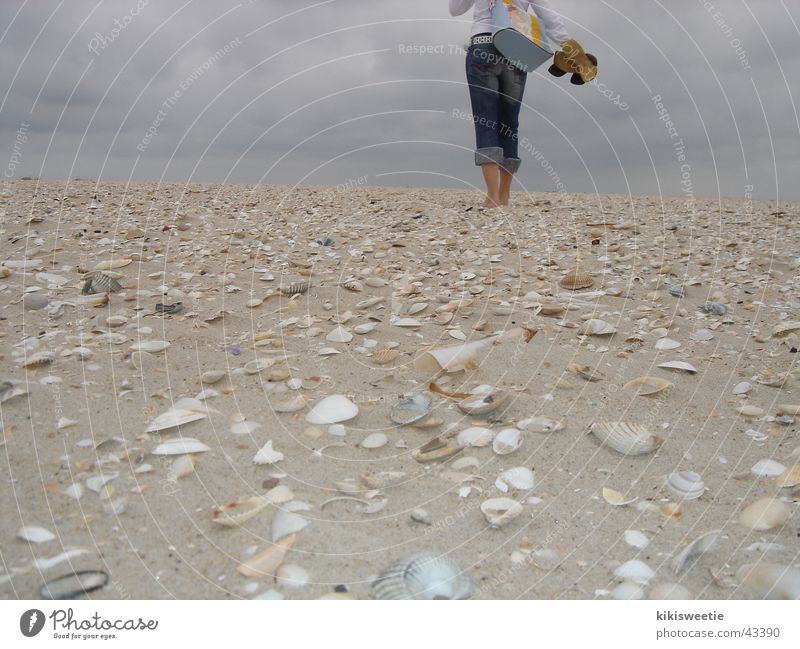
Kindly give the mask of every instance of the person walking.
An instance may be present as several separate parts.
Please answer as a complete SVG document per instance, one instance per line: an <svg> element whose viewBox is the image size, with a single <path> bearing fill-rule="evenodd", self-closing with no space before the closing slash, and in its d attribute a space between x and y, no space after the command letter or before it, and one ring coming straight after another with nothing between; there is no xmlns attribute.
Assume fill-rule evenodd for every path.
<svg viewBox="0 0 800 649"><path fill-rule="evenodd" d="M476 141L475 164L481 167L486 189L486 198L483 206L489 209L508 204L512 180L521 163L518 153L518 135L520 107L526 83L526 72L514 66L498 52L492 42L492 16L493 0L449 0L449 9L452 16L462 15L474 6L473 22L466 58L466 74L471 102ZM519 11L526 12L532 5L552 43L562 44L570 38L558 14L552 9L548 0L512 0L508 6L509 12Z"/></svg>

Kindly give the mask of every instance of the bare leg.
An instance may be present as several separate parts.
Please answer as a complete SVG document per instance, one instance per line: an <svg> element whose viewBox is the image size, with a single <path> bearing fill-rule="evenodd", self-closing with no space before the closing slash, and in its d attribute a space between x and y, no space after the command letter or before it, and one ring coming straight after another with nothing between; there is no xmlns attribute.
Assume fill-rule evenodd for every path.
<svg viewBox="0 0 800 649"><path fill-rule="evenodd" d="M486 199L483 206L490 209L498 207L500 203L499 184L499 166L495 163L485 163L480 165L482 170L483 175L486 186Z"/></svg>
<svg viewBox="0 0 800 649"><path fill-rule="evenodd" d="M499 204L504 206L509 204L510 194L510 189L513 177L513 174L503 169L499 169Z"/></svg>

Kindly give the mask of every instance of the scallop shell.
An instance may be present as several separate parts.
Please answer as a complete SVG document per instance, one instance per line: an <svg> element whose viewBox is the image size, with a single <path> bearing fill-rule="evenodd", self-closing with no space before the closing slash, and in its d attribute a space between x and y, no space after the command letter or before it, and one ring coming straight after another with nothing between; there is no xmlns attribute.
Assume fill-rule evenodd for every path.
<svg viewBox="0 0 800 649"><path fill-rule="evenodd" d="M240 499L226 504L212 511L212 522L225 527L237 527L249 520L268 506L274 504L279 504L291 501L294 496L288 487L281 485L275 487L263 495Z"/></svg>
<svg viewBox="0 0 800 649"><path fill-rule="evenodd" d="M515 500L508 498L495 498L484 501L481 505L480 508L486 519L493 528L499 528L503 527L522 513L523 509L522 505Z"/></svg>
<svg viewBox="0 0 800 649"><path fill-rule="evenodd" d="M389 414L391 421L399 425L407 425L421 420L429 416L431 411L432 399L425 395L417 395L402 400L392 406Z"/></svg>
<svg viewBox="0 0 800 649"><path fill-rule="evenodd" d="M24 359L21 363L22 367L31 368L41 367L42 366L47 365L55 361L55 353L47 351L43 351L41 352L37 352L29 356L26 355Z"/></svg>
<svg viewBox="0 0 800 649"><path fill-rule="evenodd" d="M582 335L611 335L616 333L617 329L609 323L601 319L588 319L579 329L579 333Z"/></svg>
<svg viewBox="0 0 800 649"><path fill-rule="evenodd" d="M694 366L687 362L681 361L669 361L664 363L659 364L658 367L661 368L686 372L690 374L696 374L697 370Z"/></svg>
<svg viewBox="0 0 800 649"><path fill-rule="evenodd" d="M592 382L600 381L606 378L604 374L598 370L593 368L575 363L571 363L567 366L567 370L577 374L586 380Z"/></svg>
<svg viewBox="0 0 800 649"><path fill-rule="evenodd" d="M373 598L381 600L429 600L438 599L461 600L469 598L473 590L472 580L464 574L453 560L447 557L428 554L422 554L395 563L382 572L371 587Z"/></svg>
<svg viewBox="0 0 800 649"><path fill-rule="evenodd" d="M632 380L624 385L624 389L635 390L637 396L642 395L651 395L656 394L670 388L674 387L674 383L658 377L643 376Z"/></svg>
<svg viewBox="0 0 800 649"><path fill-rule="evenodd" d="M306 293L310 289L312 285L310 282L300 281L279 288L279 291L283 296L288 297Z"/></svg>
<svg viewBox="0 0 800 649"><path fill-rule="evenodd" d="M212 450L208 446L194 438L185 438L179 437L163 443L150 452L154 455L179 455L206 452Z"/></svg>
<svg viewBox="0 0 800 649"><path fill-rule="evenodd" d="M765 497L758 500L747 507L740 513L738 521L741 525L757 531L766 531L783 525L788 519L790 515L790 510L788 506L781 501L774 498Z"/></svg>
<svg viewBox="0 0 800 649"><path fill-rule="evenodd" d="M594 284L592 277L584 271L578 268L577 268L567 273L559 282L559 285L564 288L571 290L576 290L590 287Z"/></svg>
<svg viewBox="0 0 800 649"><path fill-rule="evenodd" d="M500 431L493 440L492 445L494 452L499 455L505 455L510 454L519 449L522 444L522 436L520 430L516 428L507 428Z"/></svg>
<svg viewBox="0 0 800 649"><path fill-rule="evenodd" d="M742 584L758 597L763 599L784 600L800 600L800 570L791 566L760 562L755 564L745 564L737 571L736 576Z"/></svg>
<svg viewBox="0 0 800 649"><path fill-rule="evenodd" d="M493 389L486 392L478 392L457 402L457 407L466 414L471 415L484 415L494 411L508 401L511 395L507 392L497 389Z"/></svg>
<svg viewBox="0 0 800 649"><path fill-rule="evenodd" d="M600 422L591 425L590 430L600 441L604 445L609 447L624 455L641 455L650 453L658 449L663 442L662 438L653 434L645 427L635 423L627 422Z"/></svg>
<svg viewBox="0 0 800 649"><path fill-rule="evenodd" d="M673 494L682 499L696 499L702 496L705 490L705 486L700 474L692 471L673 472L666 478L666 486Z"/></svg>
<svg viewBox="0 0 800 649"><path fill-rule="evenodd" d="M122 288L121 284L112 275L102 272L95 272L85 282L81 292L85 295L91 294L115 292L119 292Z"/></svg>
<svg viewBox="0 0 800 649"><path fill-rule="evenodd" d="M358 406L343 395L331 395L317 402L306 416L306 421L311 424L324 425L338 423L349 420L357 416L359 411Z"/></svg>
<svg viewBox="0 0 800 649"><path fill-rule="evenodd" d="M380 365L388 364L395 360L399 355L399 351L395 349L382 349L374 352L371 357L373 363Z"/></svg>
<svg viewBox="0 0 800 649"><path fill-rule="evenodd" d="M676 554L671 563L671 568L675 574L681 573L692 558L699 556L704 553L713 548L721 533L721 530L714 530L700 536L693 541L687 544L681 551Z"/></svg>

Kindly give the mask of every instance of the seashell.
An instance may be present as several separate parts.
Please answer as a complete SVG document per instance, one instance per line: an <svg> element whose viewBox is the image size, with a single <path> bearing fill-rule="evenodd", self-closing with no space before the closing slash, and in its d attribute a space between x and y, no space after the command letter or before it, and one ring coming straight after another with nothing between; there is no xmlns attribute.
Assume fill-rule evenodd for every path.
<svg viewBox="0 0 800 649"><path fill-rule="evenodd" d="M788 519L790 515L790 509L786 504L774 498L765 497L758 500L747 507L740 513L738 521L741 525L757 531L766 531L783 525Z"/></svg>
<svg viewBox="0 0 800 649"><path fill-rule="evenodd" d="M661 368L682 371L686 372L690 374L697 374L697 369L688 362L680 361L669 361L664 363L659 364L658 367Z"/></svg>
<svg viewBox="0 0 800 649"><path fill-rule="evenodd" d="M388 443L388 437L383 433L376 432L369 435L359 444L362 448L371 449L375 449L380 448Z"/></svg>
<svg viewBox="0 0 800 649"><path fill-rule="evenodd" d="M648 598L651 600L684 600L693 599L692 593L684 586L680 584L672 582L663 582L651 587Z"/></svg>
<svg viewBox="0 0 800 649"><path fill-rule="evenodd" d="M516 428L507 428L500 431L493 440L492 445L494 452L499 455L505 455L513 453L521 447L522 443L522 436L520 431Z"/></svg>
<svg viewBox="0 0 800 649"><path fill-rule="evenodd" d="M671 350L680 347L680 343L679 342L669 338L661 338L657 340L654 346L656 350L663 351Z"/></svg>
<svg viewBox="0 0 800 649"><path fill-rule="evenodd" d="M220 370L205 371L201 376L201 383L209 385L214 384L222 380L227 374L227 372Z"/></svg>
<svg viewBox="0 0 800 649"><path fill-rule="evenodd" d="M271 539L274 543L291 534L295 534L308 526L309 522L304 518L294 512L302 510L306 511L310 509L310 505L297 501L287 503L276 511L271 524Z"/></svg>
<svg viewBox="0 0 800 649"><path fill-rule="evenodd" d="M624 581L610 591L610 594L613 599L622 601L629 600L640 600L644 598L644 589L638 584L628 581Z"/></svg>
<svg viewBox="0 0 800 649"><path fill-rule="evenodd" d="M700 474L692 471L672 472L666 479L666 485L669 491L681 499L693 500L701 497L705 491L705 486Z"/></svg>
<svg viewBox="0 0 800 649"><path fill-rule="evenodd" d="M237 571L241 574L250 577L260 577L269 576L274 577L283 562L288 551L293 545L297 535L291 534L270 546L260 553L243 562L237 567Z"/></svg>
<svg viewBox="0 0 800 649"><path fill-rule="evenodd" d="M724 316L727 312L728 307L724 304L717 302L708 302L702 306L702 311L708 314L714 315L719 317Z"/></svg>
<svg viewBox="0 0 800 649"><path fill-rule="evenodd" d="M621 579L646 586L655 575L654 571L645 563L638 559L634 559L626 562L621 565L614 570L614 575Z"/></svg>
<svg viewBox="0 0 800 649"><path fill-rule="evenodd" d="M294 498L290 488L279 484L265 494L237 500L215 509L212 513L212 522L225 527L234 527L242 525L270 505L288 502Z"/></svg>
<svg viewBox="0 0 800 649"><path fill-rule="evenodd" d="M567 370L577 374L586 380L592 382L596 382L606 378L604 374L598 370L590 367L574 363L570 363L567 367Z"/></svg>
<svg viewBox="0 0 800 649"><path fill-rule="evenodd" d="M306 293L310 289L312 285L310 282L300 281L279 288L279 292L285 297L289 297Z"/></svg>
<svg viewBox="0 0 800 649"><path fill-rule="evenodd" d="M663 442L662 438L651 433L646 427L630 422L601 422L591 424L590 430L600 441L604 445L609 447L624 455L641 455L650 453L658 449Z"/></svg>
<svg viewBox="0 0 800 649"><path fill-rule="evenodd" d="M520 338L526 342L530 341L535 334L535 330L518 327L506 332L480 340L440 348L430 349L418 355L415 360L415 368L419 373L432 374L442 371L450 373L457 372L468 368L476 364L478 356L487 352L494 346L505 341Z"/></svg>
<svg viewBox="0 0 800 649"><path fill-rule="evenodd" d="M457 402L458 408L466 414L475 416L478 415L484 415L494 411L508 401L511 395L507 392L493 388L487 392L479 392L474 394Z"/></svg>
<svg viewBox="0 0 800 649"><path fill-rule="evenodd" d="M280 413L289 413L296 412L303 409L308 405L309 399L303 395L296 395L280 401L273 406L273 411Z"/></svg>
<svg viewBox="0 0 800 649"><path fill-rule="evenodd" d="M505 526L512 520L522 514L523 508L519 502L509 498L494 498L485 501L481 504L480 508L491 527L498 529Z"/></svg>
<svg viewBox="0 0 800 649"><path fill-rule="evenodd" d="M776 479L776 487L781 488L794 487L800 484L800 465L794 465L789 467L781 474Z"/></svg>
<svg viewBox="0 0 800 649"><path fill-rule="evenodd" d="M602 490L602 494L605 501L609 504L616 507L626 506L635 502L639 498L635 497L626 501L624 495L620 492L611 488L604 487Z"/></svg>
<svg viewBox="0 0 800 649"><path fill-rule="evenodd" d="M319 355L324 356L329 356L336 355L341 353L341 351L331 347L324 347L319 350Z"/></svg>
<svg viewBox="0 0 800 649"><path fill-rule="evenodd" d="M434 318L434 322L439 325L443 326L448 324L452 321L454 317L454 313L450 312L447 312L436 315Z"/></svg>
<svg viewBox="0 0 800 649"><path fill-rule="evenodd" d="M617 332L615 327L609 323L601 319L588 319L579 329L579 334L584 335L611 335Z"/></svg>
<svg viewBox="0 0 800 649"><path fill-rule="evenodd" d="M327 334L326 339L331 342L345 343L349 342L354 338L353 334L348 330L340 325Z"/></svg>
<svg viewBox="0 0 800 649"><path fill-rule="evenodd" d="M257 358L246 363L243 368L246 373L251 375L256 374L268 368L272 367L275 363L275 359L271 358Z"/></svg>
<svg viewBox="0 0 800 649"><path fill-rule="evenodd" d="M130 264L133 260L130 258L119 258L115 259L107 260L100 262L94 266L93 270L95 271L112 270L124 267Z"/></svg>
<svg viewBox="0 0 800 649"><path fill-rule="evenodd" d="M736 576L744 586L759 598L775 600L800 600L800 570L787 565L759 562L759 563L743 565L737 572Z"/></svg>
<svg viewBox="0 0 800 649"><path fill-rule="evenodd" d="M353 329L355 333L362 335L369 333L375 329L378 325L374 322L368 322L370 323L365 323L357 325Z"/></svg>
<svg viewBox="0 0 800 649"><path fill-rule="evenodd" d="M17 533L17 537L31 543L44 543L55 539L56 535L49 531L41 527L33 526L24 526Z"/></svg>
<svg viewBox="0 0 800 649"><path fill-rule="evenodd" d="M380 600L432 600L436 599L459 600L468 599L473 592L473 581L463 573L455 562L448 557L429 554L421 554L398 562L385 569L373 583L371 587L373 598Z"/></svg>
<svg viewBox="0 0 800 649"><path fill-rule="evenodd" d="M389 283L384 278L377 277L372 276L365 279L365 284L373 288L380 288L385 286ZM382 300L384 298L374 298Z"/></svg>
<svg viewBox="0 0 800 649"><path fill-rule="evenodd" d="M170 347L170 343L166 341L151 340L149 341L144 341L133 344L130 348L130 352L139 352L158 353L163 351Z"/></svg>
<svg viewBox="0 0 800 649"><path fill-rule="evenodd" d="M408 315L415 315L425 310L428 306L428 302L418 302L410 305L407 311Z"/></svg>
<svg viewBox="0 0 800 649"><path fill-rule="evenodd" d="M422 323L417 320L413 318L401 318L391 323L395 326L405 328L419 328Z"/></svg>
<svg viewBox="0 0 800 649"><path fill-rule="evenodd" d="M180 479L186 477L194 472L195 460L194 456L190 455L182 455L173 461L168 471L167 478L169 482L176 482Z"/></svg>
<svg viewBox="0 0 800 649"><path fill-rule="evenodd" d="M796 332L800 332L800 321L786 321L780 323L773 328L772 332L772 336L780 338Z"/></svg>
<svg viewBox="0 0 800 649"><path fill-rule="evenodd" d="M800 415L800 405L785 404L781 404L777 406L778 413L784 415L795 416Z"/></svg>
<svg viewBox="0 0 800 649"><path fill-rule="evenodd" d="M305 586L309 580L309 575L307 571L299 565L291 564L282 564L276 574L276 580L279 584L287 587L298 588Z"/></svg>
<svg viewBox="0 0 800 649"><path fill-rule="evenodd" d="M579 289L591 287L594 283L592 277L582 270L577 268L564 275L559 282L560 286L569 290L579 290Z"/></svg>
<svg viewBox="0 0 800 649"><path fill-rule="evenodd" d="M102 570L80 570L69 572L46 582L40 590L40 594L43 599L60 600L72 600L105 587L109 582L110 574ZM62 555L76 556L85 552L81 550L72 550Z"/></svg>
<svg viewBox="0 0 800 649"><path fill-rule="evenodd" d="M509 487L519 490L528 491L533 489L535 485L535 476L533 471L525 467L515 467L502 472L497 479L495 484L503 493L507 492Z"/></svg>
<svg viewBox="0 0 800 649"><path fill-rule="evenodd" d="M715 530L710 532L703 534L685 546L673 559L671 563L671 568L675 574L680 574L692 558L699 556L711 549L716 543L722 530Z"/></svg>
<svg viewBox="0 0 800 649"><path fill-rule="evenodd" d="M26 355L21 364L22 367L29 368L35 368L50 364L55 361L55 353L47 351L43 351L41 352L37 352L29 356Z"/></svg>
<svg viewBox="0 0 800 649"><path fill-rule="evenodd" d="M207 418L207 412L175 407L153 419L145 430L146 433L158 432L179 426L203 419Z"/></svg>
<svg viewBox="0 0 800 649"><path fill-rule="evenodd" d="M462 451L463 446L448 446L441 438L437 437L429 441L414 452L413 456L416 461L421 463L438 462L446 460Z"/></svg>
<svg viewBox="0 0 800 649"><path fill-rule="evenodd" d="M752 405L747 404L736 409L738 413L745 417L759 417L763 415L764 411L762 408Z"/></svg>
<svg viewBox="0 0 800 649"><path fill-rule="evenodd" d="M150 454L157 455L177 455L206 452L211 450L211 448L194 438L184 438L180 437L168 441L161 444L154 449Z"/></svg>
<svg viewBox="0 0 800 649"><path fill-rule="evenodd" d="M623 389L636 390L636 396L643 395L651 395L656 394L664 390L674 387L674 384L667 380L656 377L643 376L632 380L625 384Z"/></svg>
<svg viewBox="0 0 800 649"><path fill-rule="evenodd" d="M624 539L627 544L638 549L643 549L649 545L650 540L643 532L636 530L626 530L624 533Z"/></svg>
<svg viewBox="0 0 800 649"><path fill-rule="evenodd" d="M322 425L338 423L349 420L357 416L359 411L358 406L343 395L331 395L317 402L306 416L306 422L313 424Z"/></svg>
<svg viewBox="0 0 800 649"><path fill-rule="evenodd" d="M85 295L103 293L118 292L123 289L121 285L112 275L102 272L95 272L85 282L81 292Z"/></svg>
<svg viewBox="0 0 800 649"><path fill-rule="evenodd" d="M494 436L491 430L481 427L470 427L460 432L457 437L457 443L462 447L483 447L489 445L492 441Z"/></svg>
<svg viewBox="0 0 800 649"><path fill-rule="evenodd" d="M380 365L388 364L395 360L399 355L399 351L395 349L382 349L374 352L371 357L373 363Z"/></svg>
<svg viewBox="0 0 800 649"><path fill-rule="evenodd" d="M712 340L714 337L713 333L707 329L699 329L690 333L690 338L695 341L702 342Z"/></svg>
<svg viewBox="0 0 800 649"><path fill-rule="evenodd" d="M402 400L392 406L389 417L391 421L399 425L408 425L428 417L431 411L432 399L425 395L417 395Z"/></svg>
<svg viewBox="0 0 800 649"><path fill-rule="evenodd" d="M264 301L263 299L259 298L253 298L246 303L246 307L251 308L255 308L262 305Z"/></svg>
<svg viewBox="0 0 800 649"><path fill-rule="evenodd" d="M530 431L540 433L547 433L556 432L564 429L565 425L563 421L547 417L537 417L539 416L525 419L517 422L517 428L526 431Z"/></svg>
<svg viewBox="0 0 800 649"><path fill-rule="evenodd" d="M562 556L557 550L549 548L543 548L532 552L530 556L532 564L538 569L550 571L558 567L562 561Z"/></svg>
<svg viewBox="0 0 800 649"><path fill-rule="evenodd" d="M751 473L757 476L764 477L776 477L782 475L787 470L786 466L774 460L768 459L764 459L757 462L751 469Z"/></svg>
<svg viewBox="0 0 800 649"><path fill-rule="evenodd" d="M256 454L253 459L253 463L258 465L273 464L278 462L284 459L284 455L281 453L273 449L273 441L269 440Z"/></svg>
<svg viewBox="0 0 800 649"><path fill-rule="evenodd" d="M346 289L353 292L360 292L364 290L364 284L357 280L350 280L343 283L342 286Z"/></svg>

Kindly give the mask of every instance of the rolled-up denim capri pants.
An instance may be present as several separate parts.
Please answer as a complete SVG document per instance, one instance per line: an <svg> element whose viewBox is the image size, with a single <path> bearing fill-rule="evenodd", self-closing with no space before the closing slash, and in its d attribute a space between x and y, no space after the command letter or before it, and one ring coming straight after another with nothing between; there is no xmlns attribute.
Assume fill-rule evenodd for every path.
<svg viewBox="0 0 800 649"><path fill-rule="evenodd" d="M518 137L519 115L527 74L515 67L499 53L491 42L469 45L466 58L466 74L469 88L476 138L475 164L495 163L508 172L515 173L519 168L521 161L518 155Z"/></svg>

